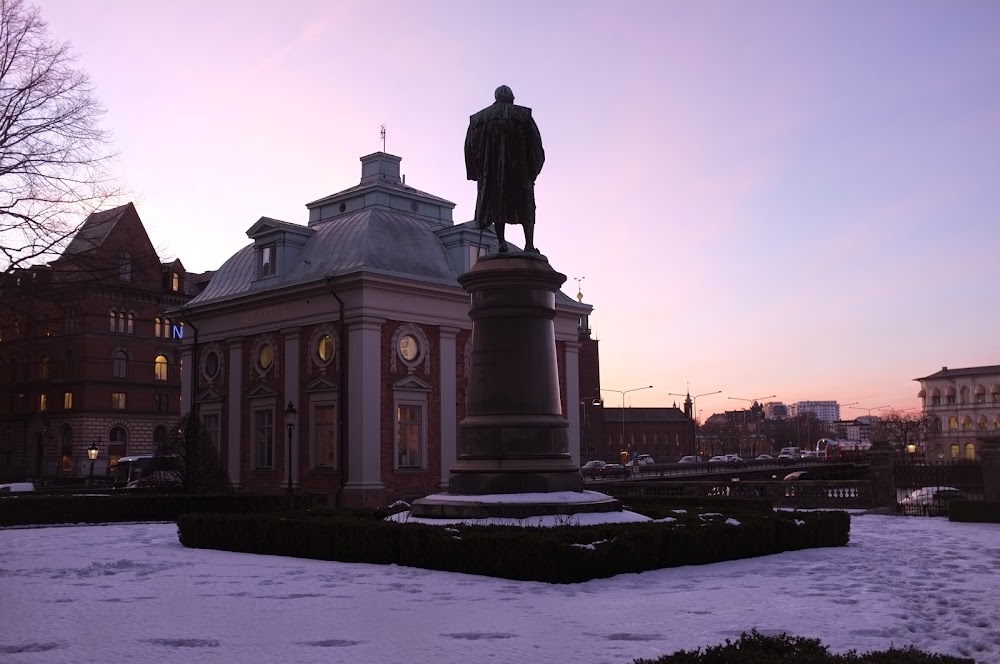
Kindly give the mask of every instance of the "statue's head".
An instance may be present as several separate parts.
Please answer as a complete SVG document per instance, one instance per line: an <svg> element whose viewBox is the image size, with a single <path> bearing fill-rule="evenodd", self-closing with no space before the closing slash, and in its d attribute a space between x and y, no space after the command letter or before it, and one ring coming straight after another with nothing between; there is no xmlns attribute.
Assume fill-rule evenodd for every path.
<svg viewBox="0 0 1000 664"><path fill-rule="evenodd" d="M495 97L496 101L506 103L513 103L514 99L514 95L511 89L506 85L500 85L495 92Z"/></svg>

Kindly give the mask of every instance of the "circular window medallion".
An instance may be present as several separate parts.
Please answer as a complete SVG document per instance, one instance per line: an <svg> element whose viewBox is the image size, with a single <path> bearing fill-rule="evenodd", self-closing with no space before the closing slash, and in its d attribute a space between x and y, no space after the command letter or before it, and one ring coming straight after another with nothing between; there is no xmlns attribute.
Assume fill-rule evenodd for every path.
<svg viewBox="0 0 1000 664"><path fill-rule="evenodd" d="M412 362L417 359L420 349L417 339L413 335L407 334L399 338L399 344L398 348L400 356L407 362Z"/></svg>
<svg viewBox="0 0 1000 664"><path fill-rule="evenodd" d="M211 351L205 356L204 371L206 378L213 379L218 375L220 368L220 359L218 353Z"/></svg>
<svg viewBox="0 0 1000 664"><path fill-rule="evenodd" d="M266 371L271 367L274 359L274 353L273 348L268 342L260 346L257 357L257 362L260 369Z"/></svg>
<svg viewBox="0 0 1000 664"><path fill-rule="evenodd" d="M328 363L331 359L333 355L333 340L331 335L327 334L322 334L317 343L316 350L319 361L323 363Z"/></svg>
<svg viewBox="0 0 1000 664"><path fill-rule="evenodd" d="M339 207L339 211L342 213L346 211L346 205L345 203L341 203Z"/></svg>

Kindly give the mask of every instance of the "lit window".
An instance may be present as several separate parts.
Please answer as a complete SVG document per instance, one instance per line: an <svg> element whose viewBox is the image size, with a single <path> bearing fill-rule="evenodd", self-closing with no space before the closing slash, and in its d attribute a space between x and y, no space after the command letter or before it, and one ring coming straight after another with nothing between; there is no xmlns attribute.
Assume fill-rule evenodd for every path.
<svg viewBox="0 0 1000 664"><path fill-rule="evenodd" d="M159 355L155 358L154 367L155 380L163 381L167 380L167 374L168 362L166 357L162 355Z"/></svg>
<svg viewBox="0 0 1000 664"><path fill-rule="evenodd" d="M949 431L958 431L958 419L954 416L950 416L948 422L949 420Z"/></svg>
<svg viewBox="0 0 1000 664"><path fill-rule="evenodd" d="M954 443L950 445L950 455L952 459L957 459L959 455L959 451L960 449L958 444Z"/></svg>
<svg viewBox="0 0 1000 664"><path fill-rule="evenodd" d="M323 334L319 339L317 345L317 355L320 362L325 363L329 362L333 355L333 338L328 334Z"/></svg>
<svg viewBox="0 0 1000 664"><path fill-rule="evenodd" d="M261 469L273 468L273 413L270 409L254 411L255 460L256 468Z"/></svg>
<svg viewBox="0 0 1000 664"><path fill-rule="evenodd" d="M397 443L398 467L421 467L421 442L422 408L418 405L398 405L397 410Z"/></svg>
<svg viewBox="0 0 1000 664"><path fill-rule="evenodd" d="M180 288L180 277L177 272L173 272L171 279L171 290L174 292L179 292Z"/></svg>
<svg viewBox="0 0 1000 664"><path fill-rule="evenodd" d="M965 445L965 458L968 460L976 460L976 453L975 446L972 442Z"/></svg>
<svg viewBox="0 0 1000 664"><path fill-rule="evenodd" d="M964 417L962 423L962 431L972 431L972 420L968 417Z"/></svg>
<svg viewBox="0 0 1000 664"><path fill-rule="evenodd" d="M113 355L113 378L127 378L128 370L128 357L126 352L122 350L118 350Z"/></svg>
<svg viewBox="0 0 1000 664"><path fill-rule="evenodd" d="M126 393L122 392L113 392L112 395L112 410L125 410L126 406Z"/></svg>
<svg viewBox="0 0 1000 664"><path fill-rule="evenodd" d="M116 327L117 313L114 309L109 312L109 332L115 332Z"/></svg>
<svg viewBox="0 0 1000 664"><path fill-rule="evenodd" d="M163 318L163 331L162 338L170 338L171 330L171 322L169 318Z"/></svg>
<svg viewBox="0 0 1000 664"><path fill-rule="evenodd" d="M276 273L275 257L275 249L273 245L268 245L260 248L259 254L260 260L259 267L260 277L263 278L272 276Z"/></svg>
<svg viewBox="0 0 1000 664"><path fill-rule="evenodd" d="M162 320L159 316L154 319L154 337L160 337L162 332Z"/></svg>
<svg viewBox="0 0 1000 664"><path fill-rule="evenodd" d="M268 370L272 365L274 357L274 350L270 343L265 343L260 348L258 352L257 362L260 369L264 371Z"/></svg>
<svg viewBox="0 0 1000 664"><path fill-rule="evenodd" d="M47 395L41 394L39 400L39 411L43 412L47 410Z"/></svg>
<svg viewBox="0 0 1000 664"><path fill-rule="evenodd" d="M118 327L117 331L120 333L125 333L126 324L125 326L126 315L124 311L120 311L122 312L118 312Z"/></svg>
<svg viewBox="0 0 1000 664"><path fill-rule="evenodd" d="M336 410L335 405L322 405L315 407L316 465L333 468L337 466L337 443Z"/></svg>
<svg viewBox="0 0 1000 664"><path fill-rule="evenodd" d="M977 429L984 431L988 429L988 422L985 416L980 416L977 420Z"/></svg>
<svg viewBox="0 0 1000 664"><path fill-rule="evenodd" d="M73 405L73 392L65 392L64 397L63 406L64 410L68 410L72 409Z"/></svg>

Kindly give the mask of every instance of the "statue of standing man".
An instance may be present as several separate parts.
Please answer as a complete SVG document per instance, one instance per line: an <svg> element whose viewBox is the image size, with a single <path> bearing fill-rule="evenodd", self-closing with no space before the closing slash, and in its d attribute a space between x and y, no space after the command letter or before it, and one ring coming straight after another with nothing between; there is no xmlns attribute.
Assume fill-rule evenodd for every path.
<svg viewBox="0 0 1000 664"><path fill-rule="evenodd" d="M465 155L468 179L477 181L478 189L475 218L478 228L493 225L499 244L499 253L508 252L504 236L504 224L518 224L523 226L525 235L525 251L539 252L533 245L533 231L535 216L534 183L544 164L544 152L539 131L532 117L530 108L513 104L514 96L509 86L503 85L495 90L495 103L471 116L465 144Z"/></svg>

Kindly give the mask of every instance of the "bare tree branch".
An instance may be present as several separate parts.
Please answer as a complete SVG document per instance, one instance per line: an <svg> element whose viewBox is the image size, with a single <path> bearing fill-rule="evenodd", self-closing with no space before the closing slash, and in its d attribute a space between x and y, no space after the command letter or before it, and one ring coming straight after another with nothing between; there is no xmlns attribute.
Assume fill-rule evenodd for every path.
<svg viewBox="0 0 1000 664"><path fill-rule="evenodd" d="M86 73L80 70L67 44L52 40L37 8L26 6L22 0L0 0L0 274L56 257L88 214L117 196L119 192L104 167L113 156L108 135L99 125L104 112Z"/></svg>

